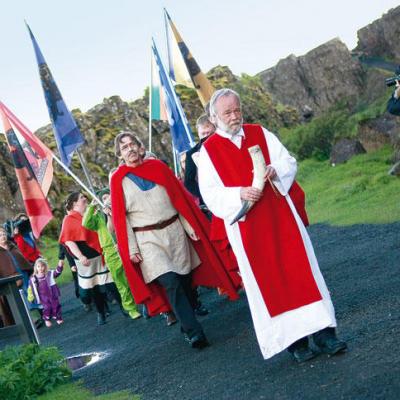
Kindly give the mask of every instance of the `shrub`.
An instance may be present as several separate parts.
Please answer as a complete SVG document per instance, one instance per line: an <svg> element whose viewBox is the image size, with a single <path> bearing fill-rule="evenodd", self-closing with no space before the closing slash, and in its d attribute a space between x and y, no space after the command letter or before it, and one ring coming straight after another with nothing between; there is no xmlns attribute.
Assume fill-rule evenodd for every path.
<svg viewBox="0 0 400 400"><path fill-rule="evenodd" d="M33 398L37 395L44 393L51 390L56 386L69 380L71 376L71 370L67 367L63 357L55 347L42 347L35 344L27 344L27 345L8 347L4 350L0 352L0 399L5 400L20 400Z"/></svg>

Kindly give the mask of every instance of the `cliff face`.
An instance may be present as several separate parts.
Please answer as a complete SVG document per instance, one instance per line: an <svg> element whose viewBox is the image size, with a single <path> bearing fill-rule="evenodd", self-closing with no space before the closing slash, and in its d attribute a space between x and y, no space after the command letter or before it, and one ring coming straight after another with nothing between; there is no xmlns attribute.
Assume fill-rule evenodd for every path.
<svg viewBox="0 0 400 400"><path fill-rule="evenodd" d="M359 30L357 34L358 38L358 44L355 50L356 51L368 57L381 57L388 60L400 60L400 26L399 22L400 18L400 7L396 7L385 14L379 19Z"/></svg>
<svg viewBox="0 0 400 400"><path fill-rule="evenodd" d="M359 61L352 58L350 51L339 39L334 39L308 52L305 56L297 57L291 55L284 59L279 61L276 66L260 73L259 75L266 91L270 93L275 100L293 107L303 114L308 113L312 110L313 114L317 115L333 106L339 101L346 99L356 102L363 90L363 82L365 78L365 73Z"/></svg>

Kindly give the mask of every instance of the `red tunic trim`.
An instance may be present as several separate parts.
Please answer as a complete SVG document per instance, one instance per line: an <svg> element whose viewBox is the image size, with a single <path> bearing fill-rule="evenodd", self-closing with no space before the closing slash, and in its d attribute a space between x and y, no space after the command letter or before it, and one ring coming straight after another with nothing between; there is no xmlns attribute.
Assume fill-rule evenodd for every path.
<svg viewBox="0 0 400 400"><path fill-rule="evenodd" d="M276 195L272 189L270 184L266 184L261 198L248 213L244 222L238 222L243 245L254 275L269 313L272 317L322 299L313 275L300 232L294 216L284 196ZM252 171L252 162L247 148L257 144L261 147L266 163L270 165L270 158L267 144L261 125L243 125L245 136L240 150L230 140L219 135L213 135L204 144L212 162L223 183L226 187L251 186L253 176Z"/></svg>

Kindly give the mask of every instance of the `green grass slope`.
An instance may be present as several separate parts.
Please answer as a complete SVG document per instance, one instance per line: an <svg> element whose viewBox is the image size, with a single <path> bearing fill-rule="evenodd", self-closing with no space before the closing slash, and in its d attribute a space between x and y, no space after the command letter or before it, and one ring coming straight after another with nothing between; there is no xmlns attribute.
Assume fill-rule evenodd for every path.
<svg viewBox="0 0 400 400"><path fill-rule="evenodd" d="M311 224L318 223L327 223L335 225L347 225L367 223L388 223L400 220L400 178L387 175L393 150L388 147L371 153L355 156L346 163L332 167L328 161L319 161L311 159L300 162L297 178L306 193L306 205Z"/></svg>

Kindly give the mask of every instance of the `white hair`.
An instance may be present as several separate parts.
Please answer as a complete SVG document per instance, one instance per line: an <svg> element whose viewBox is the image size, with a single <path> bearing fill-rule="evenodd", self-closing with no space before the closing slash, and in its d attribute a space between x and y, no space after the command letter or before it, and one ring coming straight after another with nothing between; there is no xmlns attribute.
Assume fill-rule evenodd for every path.
<svg viewBox="0 0 400 400"><path fill-rule="evenodd" d="M231 89L227 88L223 88L218 90L214 92L210 100L209 107L209 111L211 118L215 118L217 115L216 108L216 104L219 98L229 96L235 96L238 100L240 105L240 98L239 94L235 91Z"/></svg>

